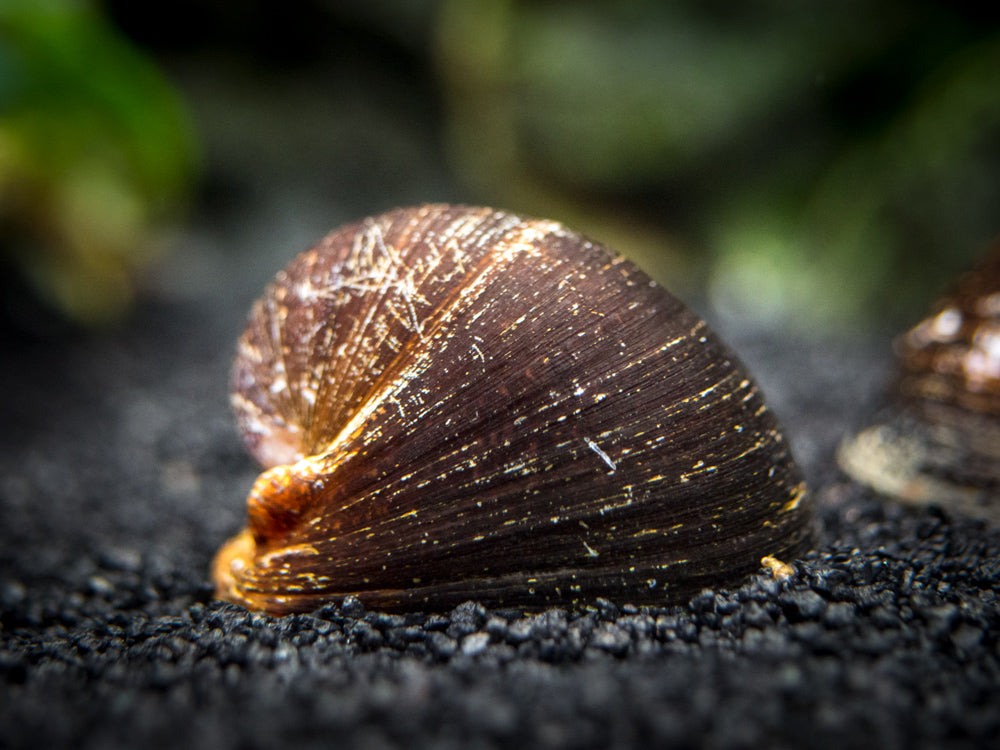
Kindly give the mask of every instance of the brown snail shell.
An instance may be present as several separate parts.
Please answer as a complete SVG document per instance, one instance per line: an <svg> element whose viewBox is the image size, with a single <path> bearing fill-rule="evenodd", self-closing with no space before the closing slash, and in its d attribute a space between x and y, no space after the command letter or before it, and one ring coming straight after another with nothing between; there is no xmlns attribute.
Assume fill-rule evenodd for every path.
<svg viewBox="0 0 1000 750"><path fill-rule="evenodd" d="M963 514L1000 522L1000 242L996 243L976 267L961 277L950 292L933 306L931 314L896 340L897 370L894 401L877 422L842 444L837 457L847 473L885 495L918 505L937 504Z"/></svg>
<svg viewBox="0 0 1000 750"><path fill-rule="evenodd" d="M805 486L782 435L757 386L704 322L631 263L555 222L527 219L486 208L432 205L392 211L336 230L281 271L251 311L232 372L233 403L247 448L266 468L248 496L248 528L222 548L213 567L219 597L273 613L305 611L352 594L369 607L386 610L440 610L473 598L494 606L574 605L605 597L639 604L676 602L708 585L733 582L759 568L762 556L793 557L807 541L809 512Z"/></svg>

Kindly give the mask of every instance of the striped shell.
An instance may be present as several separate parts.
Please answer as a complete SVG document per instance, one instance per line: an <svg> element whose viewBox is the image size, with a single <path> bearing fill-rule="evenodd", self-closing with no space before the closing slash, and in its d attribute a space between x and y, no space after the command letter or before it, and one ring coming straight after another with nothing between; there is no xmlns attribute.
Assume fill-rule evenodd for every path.
<svg viewBox="0 0 1000 750"><path fill-rule="evenodd" d="M248 495L248 527L221 550L213 567L219 597L274 614L308 610L352 594L368 607L386 610L441 610L472 598L494 606L584 605L598 597L640 604L678 602L709 585L733 583L759 568L762 556L793 557L807 543L809 514L805 486L773 416L751 378L703 321L629 262L557 223L524 218L486 208L433 205L394 211L341 228L292 261L253 307L232 371L232 401L247 448L266 468Z"/></svg>
<svg viewBox="0 0 1000 750"><path fill-rule="evenodd" d="M837 456L843 468L856 479L889 496L918 505L936 504L963 514L1000 521L1000 241L974 269L961 277L950 292L935 304L929 316L896 340L898 371L894 402L875 423L843 444Z"/></svg>

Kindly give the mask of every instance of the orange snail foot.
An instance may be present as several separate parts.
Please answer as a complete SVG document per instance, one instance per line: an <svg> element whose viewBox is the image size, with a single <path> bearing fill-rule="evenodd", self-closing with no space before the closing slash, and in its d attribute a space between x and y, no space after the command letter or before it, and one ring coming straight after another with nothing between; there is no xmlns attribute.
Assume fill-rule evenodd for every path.
<svg viewBox="0 0 1000 750"><path fill-rule="evenodd" d="M245 529L237 535L228 540L215 556L212 565L212 577L215 584L215 594L216 598L249 608L255 608L254 603L241 594L237 581L237 574L247 567L252 566L256 551L256 544L249 529Z"/></svg>
<svg viewBox="0 0 1000 750"><path fill-rule="evenodd" d="M294 528L303 511L308 507L317 487L321 484L325 469L323 462L313 456L293 464L274 467L262 473L257 479L248 497L248 526L225 543L213 559L212 572L216 597L252 609L261 609L261 604L240 587L241 572L256 566L259 556L280 542L288 531Z"/></svg>

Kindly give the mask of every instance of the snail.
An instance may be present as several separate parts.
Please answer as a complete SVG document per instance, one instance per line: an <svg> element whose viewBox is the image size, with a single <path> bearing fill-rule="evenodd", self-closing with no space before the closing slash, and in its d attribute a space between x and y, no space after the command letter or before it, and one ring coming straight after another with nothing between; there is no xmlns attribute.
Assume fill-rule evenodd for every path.
<svg viewBox="0 0 1000 750"><path fill-rule="evenodd" d="M430 205L396 210L340 228L290 262L250 311L232 369L232 402L246 448L265 468L248 495L248 527L223 546L212 565L218 597L275 614L308 611L350 595L380 611L443 610L473 598L487 605L538 609L554 605L583 606L599 597L630 603L676 603L708 586L735 582L759 569L762 557L794 558L808 544L810 508L806 487L776 420L750 375L703 321L633 264L556 222L530 219L487 208Z"/></svg>
<svg viewBox="0 0 1000 750"><path fill-rule="evenodd" d="M1000 240L972 270L961 276L950 292L934 304L928 316L895 340L897 371L894 381L894 400L874 423L840 445L837 461L850 476L883 494L914 505L936 505L967 515L1000 522Z"/></svg>

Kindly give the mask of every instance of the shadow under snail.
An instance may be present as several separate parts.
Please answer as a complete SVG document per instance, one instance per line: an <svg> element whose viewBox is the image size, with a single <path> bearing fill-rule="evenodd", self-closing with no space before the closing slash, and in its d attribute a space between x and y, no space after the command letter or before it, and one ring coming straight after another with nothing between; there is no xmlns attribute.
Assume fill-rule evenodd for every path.
<svg viewBox="0 0 1000 750"><path fill-rule="evenodd" d="M603 597L619 602L665 604L683 601L707 586L731 584L760 569L762 557L792 558L807 545L810 516L806 487L773 415L742 365L700 318L627 260L555 222L529 219L487 208L429 205L391 212L342 227L293 260L253 306L232 370L232 401L245 444L265 469L248 495L248 527L220 549L212 568L219 598L276 614L306 611L353 594L368 608L391 611L447 609L471 598L492 606L581 606Z"/></svg>
<svg viewBox="0 0 1000 750"><path fill-rule="evenodd" d="M928 317L895 340L897 369L894 385L894 400L871 425L841 445L837 460L849 475L884 495L915 505L933 505L1000 523L1000 239L975 267L961 277L945 297L935 303Z"/></svg>

